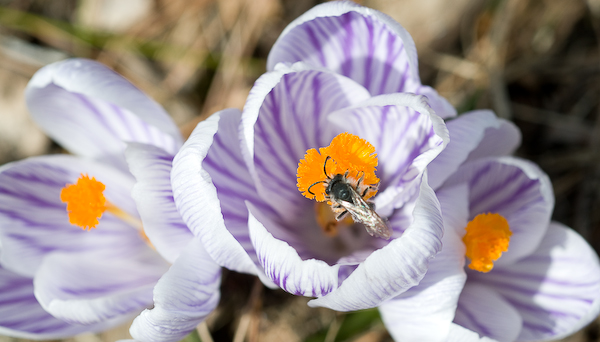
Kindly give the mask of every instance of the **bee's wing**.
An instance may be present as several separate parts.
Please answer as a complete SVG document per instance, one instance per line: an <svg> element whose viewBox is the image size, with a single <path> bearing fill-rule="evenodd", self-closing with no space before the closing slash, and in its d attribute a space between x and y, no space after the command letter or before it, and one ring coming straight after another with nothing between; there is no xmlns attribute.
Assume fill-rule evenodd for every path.
<svg viewBox="0 0 600 342"><path fill-rule="evenodd" d="M355 222L360 222L364 224L367 232L372 236L383 238L387 240L391 237L391 232L384 221L371 207L355 190L351 188L351 192L353 203L342 201L337 202L345 208L352 216Z"/></svg>

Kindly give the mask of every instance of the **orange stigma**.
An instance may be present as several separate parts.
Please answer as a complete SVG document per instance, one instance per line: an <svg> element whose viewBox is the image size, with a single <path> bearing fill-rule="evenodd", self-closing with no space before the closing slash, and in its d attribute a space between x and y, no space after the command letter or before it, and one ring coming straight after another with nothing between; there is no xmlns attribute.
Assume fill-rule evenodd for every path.
<svg viewBox="0 0 600 342"><path fill-rule="evenodd" d="M104 184L98 181L93 177L91 179L82 173L76 184L68 184L61 190L61 201L67 203L67 209L70 223L78 226L85 230L89 230L99 224L98 220L107 208L107 202L103 194L105 188Z"/></svg>
<svg viewBox="0 0 600 342"><path fill-rule="evenodd" d="M362 183L365 187L378 184L379 180L375 174L376 166L378 165L378 161L374 146L367 141L349 133L343 133L334 137L330 145L319 149L309 149L305 154L304 159L300 160L297 172L297 186L302 195L310 199L315 199L320 202L325 201L325 183L317 184L317 183L327 181L327 174L331 177L337 174L344 174L349 171L348 178L358 179L364 175ZM368 192L364 198L366 200L375 195L377 191L373 190ZM331 159L327 164L326 176L324 169L325 161L328 155ZM313 195L309 192L309 187Z"/></svg>
<svg viewBox="0 0 600 342"><path fill-rule="evenodd" d="M469 222L465 228L467 232L463 238L463 241L466 247L466 255L471 261L468 267L474 270L485 273L489 272L494 266L493 262L497 260L501 257L502 253L507 251L512 233L509 228L508 222L502 215L495 213L484 213L476 216L473 220Z"/></svg>

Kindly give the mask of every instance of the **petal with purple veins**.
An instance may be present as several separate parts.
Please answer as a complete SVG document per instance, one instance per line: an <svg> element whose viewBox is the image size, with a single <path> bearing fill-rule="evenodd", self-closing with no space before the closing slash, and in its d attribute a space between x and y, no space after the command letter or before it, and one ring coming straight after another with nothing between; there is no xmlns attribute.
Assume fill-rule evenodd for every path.
<svg viewBox="0 0 600 342"><path fill-rule="evenodd" d="M339 265L330 266L326 262L314 259L302 260L295 249L286 242L275 238L268 230L273 230L276 224L272 222L258 210L249 203L249 225L251 236L259 261L262 266L267 277L279 287L292 294L315 297L320 297L326 295L337 288L338 282Z"/></svg>
<svg viewBox="0 0 600 342"><path fill-rule="evenodd" d="M513 306L518 310L523 319L523 328L518 338L521 341L558 340L580 329L596 317L600 311L600 266L597 254L582 237L572 230L558 223L551 223L547 232L539 246L532 254L518 261L514 264L495 268L487 274L475 274L469 277L469 282L477 283L492 288L500 294Z"/></svg>
<svg viewBox="0 0 600 342"><path fill-rule="evenodd" d="M46 340L62 339L86 332L98 332L123 323L123 319L100 323L86 326L69 324L52 316L41 307L34 295L33 279L28 277L24 277L0 267L0 334L3 335L27 339Z"/></svg>
<svg viewBox="0 0 600 342"><path fill-rule="evenodd" d="M310 203L298 192L296 174L299 160L303 158L308 149L327 146L335 136L344 131L330 124L327 118L330 113L357 103L370 97L364 88L346 77L327 71L316 70L300 62L291 66L282 65L275 71L264 75L257 80L245 106L242 119L243 145L246 153L244 157L257 184L257 189L262 198L268 199L278 213L292 221L301 218Z"/></svg>
<svg viewBox="0 0 600 342"><path fill-rule="evenodd" d="M136 202L143 225L144 232L158 252L169 262L173 263L191 239L193 235L183 221L175 205L172 189L170 176L173 156L161 149L155 146L137 143L129 143L125 153L130 170L135 177L137 181L132 190L132 196Z"/></svg>
<svg viewBox="0 0 600 342"><path fill-rule="evenodd" d="M168 264L152 249L147 247L143 250L134 250L127 253L114 253L110 251L100 251L72 253L55 252L45 257L34 279L34 293L43 308L54 316L67 322L78 324L92 324L122 317L130 318L152 305L152 290L158 279L168 270Z"/></svg>
<svg viewBox="0 0 600 342"><path fill-rule="evenodd" d="M470 211L469 220L482 213L497 213L503 216L508 222L512 234L507 252L503 253L501 258L495 261L495 265L509 265L521 258L530 254L535 250L542 239L547 229L554 203L551 184L547 176L533 163L513 157L481 158L461 166L454 175L447 180L444 186L449 186L460 183L467 183L470 188ZM465 231L462 228L459 234L464 235Z"/></svg>
<svg viewBox="0 0 600 342"><path fill-rule="evenodd" d="M26 90L26 100L33 118L45 131L52 138L68 150L76 154L106 161L123 168L125 165L121 155L125 147L123 141L132 141L156 145L174 154L182 143L182 138L174 123L165 111L155 102L121 76L103 65L94 61L82 59L71 59L46 66L34 75Z"/></svg>
<svg viewBox="0 0 600 342"><path fill-rule="evenodd" d="M499 341L515 341L522 327L523 320L518 311L497 292L490 288L481 284L467 281L459 299L459 301L454 322L483 336L495 339Z"/></svg>
<svg viewBox="0 0 600 342"><path fill-rule="evenodd" d="M239 110L231 109L216 113L206 120L199 123L195 130L174 159L171 178L176 206L184 221L192 232L200 237L209 255L220 265L235 271L254 274L258 272L256 265L245 248L251 247L247 225L239 216L233 216L235 204L240 202L243 206L244 194L253 193L247 190L252 187L252 179L244 176L243 171L235 168L244 165L232 152L228 156L226 152L239 148L237 134L229 137L230 129L226 127L239 119ZM204 163L213 146L224 152L216 154L223 159L219 161L228 166L225 170L237 172L228 174L236 177L226 180L232 184L236 184L238 188L228 192L223 186L220 192L215 185L209 172L210 162ZM213 172L215 178L226 179L223 175ZM230 224L230 221L238 221L237 225ZM226 145L222 145L214 142L220 142ZM228 198L221 197L226 194ZM244 192L239 191L243 188Z"/></svg>
<svg viewBox="0 0 600 342"><path fill-rule="evenodd" d="M431 88L421 84L418 72L416 48L412 39L406 30L391 18L380 12L348 2L331 2L316 6L292 22L284 31L274 45L269 55L267 66L269 70L274 70L277 63L285 62L289 63L304 62L315 66L327 68L350 78L367 88L372 95L402 92L409 92L427 96L435 112L444 118L456 115L454 108Z"/></svg>
<svg viewBox="0 0 600 342"><path fill-rule="evenodd" d="M105 184L106 188L104 194L108 201L133 216L137 216L135 204L130 195L134 181L132 177L117 170L88 160L66 155L54 155L52 156L35 157L3 166L0 170L0 239L5 253L0 256L4 266L20 274L33 277L43 258L52 251L127 250L144 247L145 243L139 236L138 231L108 212L104 213L97 227L91 231L84 231L80 227L70 224L65 203L61 203L60 194L61 190L67 183L74 184L82 172ZM35 208L35 215L30 214Z"/></svg>
<svg viewBox="0 0 600 342"><path fill-rule="evenodd" d="M448 132L442 120L432 112L423 96L402 93L376 96L351 107L331 114L329 120L338 126L365 139L375 146L380 163L377 174L381 178L380 191L376 199L378 208L383 211L393 202L396 209L414 197L422 174L427 166L444 148L448 142Z"/></svg>

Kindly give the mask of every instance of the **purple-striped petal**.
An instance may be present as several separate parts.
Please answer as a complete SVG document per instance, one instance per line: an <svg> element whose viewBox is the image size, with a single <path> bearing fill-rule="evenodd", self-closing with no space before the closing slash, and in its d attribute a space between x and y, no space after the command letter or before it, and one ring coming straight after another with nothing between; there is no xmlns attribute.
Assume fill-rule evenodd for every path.
<svg viewBox="0 0 600 342"><path fill-rule="evenodd" d="M249 204L249 227L251 236L259 261L262 266L267 277L278 286L290 293L297 295L316 297L324 296L337 288L339 265L330 266L326 262L316 259L302 260L295 249L285 242L275 238L270 232L276 224L272 222L256 208Z"/></svg>
<svg viewBox="0 0 600 342"><path fill-rule="evenodd" d="M538 248L530 255L513 264L495 268L489 274L475 274L469 277L469 281L490 287L502 295L523 316L523 328L517 340L522 341L555 340L566 336L580 329L598 316L600 309L600 267L597 254L582 237L570 229L558 223L552 223Z"/></svg>
<svg viewBox="0 0 600 342"><path fill-rule="evenodd" d="M413 213L414 221L401 237L394 239L386 246L375 251L350 274L343 282L338 289L323 297L310 301L309 306L322 306L341 311L359 310L378 306L383 302L404 292L419 283L427 271L429 260L441 250L442 246L443 224L438 200L424 177Z"/></svg>
<svg viewBox="0 0 600 342"><path fill-rule="evenodd" d="M518 311L499 294L491 288L480 284L467 281L459 300L458 306L454 322L483 336L489 337L501 341L515 341L521 329L523 321Z"/></svg>
<svg viewBox="0 0 600 342"><path fill-rule="evenodd" d="M168 265L154 250L147 249L132 251L127 254L117 254L109 251L69 253L56 252L46 256L34 279L34 294L44 309L54 316L67 322L79 324L91 324L121 317L130 318L152 305L152 289L162 274L168 270Z"/></svg>
<svg viewBox="0 0 600 342"><path fill-rule="evenodd" d="M468 160L472 160L482 157L488 157L506 155L512 153L520 143L520 134L517 128L511 123L505 120L496 118L493 112L486 110L479 110L464 114L446 123L450 136L450 141L447 146L439 156L435 158L428 167L430 184L435 189L439 188L447 178L455 172L459 166Z"/></svg>
<svg viewBox="0 0 600 342"><path fill-rule="evenodd" d="M446 188L437 194L441 207L444 221L445 231L442 239L443 249L431 260L425 277L420 281L419 285L390 300L383 303L379 308L384 322L388 330L396 341L445 341L448 336L451 323L453 321L459 296L466 280L466 275L463 268L465 248L455 230L456 225L464 227L468 214L467 187L463 185L452 188Z"/></svg>
<svg viewBox="0 0 600 342"><path fill-rule="evenodd" d="M525 256L529 255L537 248L547 229L554 203L551 184L547 176L533 163L512 157L496 157L498 158L479 159L461 166L454 175L447 180L444 186L462 183L468 184L470 189L470 209L469 220L482 213L498 213L507 219L512 234L508 251L502 254L501 258L496 261L495 265L508 265ZM465 232L462 228L459 234L464 235Z"/></svg>
<svg viewBox="0 0 600 342"><path fill-rule="evenodd" d="M368 92L362 87L351 80L331 72L315 70L301 63L289 67L281 65L276 71L266 74L258 79L250 94L243 112L242 129L244 141L248 154L245 158L251 172L257 184L258 191L262 198L268 199L278 213L290 221L299 220L313 203L305 199L298 191L296 173L299 160L303 158L308 149L327 146L336 135L343 132L340 128L333 125L327 119L329 114L335 111L352 105L369 98Z"/></svg>
<svg viewBox="0 0 600 342"><path fill-rule="evenodd" d="M66 209L66 204L60 201L60 191L67 183L74 184L82 172L104 183L106 187L104 194L108 201L133 216L137 216L135 204L130 195L134 181L132 177L117 170L88 160L66 155L54 155L52 156L36 157L6 165L0 169L0 239L4 252L0 257L4 266L20 274L33 277L43 258L52 251L69 251L73 252L95 250L102 250L119 252L145 247L144 241L140 239L138 231L108 212L104 213L97 228L86 232L79 227L70 224Z"/></svg>
<svg viewBox="0 0 600 342"><path fill-rule="evenodd" d="M248 212L244 201L250 201L266 214L276 216L275 212L272 207L260 198L240 151L239 128L241 116L240 111L230 111L222 113L219 119L219 127L209 151L202 165L211 177L213 183L217 190L217 195L221 205L221 209L226 227L256 264L258 264L256 253L250 239L248 227Z"/></svg>
<svg viewBox="0 0 600 342"><path fill-rule="evenodd" d="M158 282L154 289L154 307L143 311L134 321L130 329L130 333L136 340L148 342L172 342L180 341L202 321L206 318L211 311L217 306L220 297L219 290L221 275L221 269L210 257L203 247L200 240L196 237L185 249L177 260Z"/></svg>
<svg viewBox="0 0 600 342"><path fill-rule="evenodd" d="M376 149L380 163L377 173L381 179L380 192L376 198L377 207L384 213L388 211L386 207L390 206L398 208L415 196L422 173L427 166L444 148L448 142L448 132L442 120L432 112L423 96L402 93L376 96L350 108L341 110L331 115L330 121L372 143Z"/></svg>
<svg viewBox="0 0 600 342"><path fill-rule="evenodd" d="M295 20L286 28L272 48L267 63L268 70L274 70L277 63L305 62L314 66L327 68L350 78L362 85L373 95L401 92L409 92L427 96L437 114L445 118L456 115L455 109L444 99L429 87L421 85L418 70L416 49L413 40L405 29L391 18L382 13L347 1L342 2L331 2L316 6Z"/></svg>
<svg viewBox="0 0 600 342"><path fill-rule="evenodd" d="M200 237L209 255L220 265L235 271L254 274L258 272L256 265L245 249L249 247L249 234L243 222L238 222L235 230L229 220L240 221L239 217L233 217L233 214L226 214L226 209L232 213L236 212L235 204L243 203L243 196L252 194L252 182L251 177L244 177L243 164L241 168L236 168L240 162L235 154L226 155L226 153L215 152L224 166L223 170L228 172L227 177L213 171L211 175L208 171L210 163L204 163L214 143L216 149L231 151L239 148L237 135L229 136L230 130L228 125L240 118L239 110L231 109L218 112L199 124L174 159L171 178L176 206L184 221L194 234ZM223 187L220 192L213 183L212 176L221 180L233 176L226 181L237 186L230 191ZM215 164L213 170L221 165ZM226 192L227 198L221 197ZM231 226L232 231L227 230Z"/></svg>
<svg viewBox="0 0 600 342"><path fill-rule="evenodd" d="M75 154L110 162L121 167L125 166L122 155L125 146L123 141L141 142L158 146L172 154L176 153L182 141L179 131L167 113L155 102L121 76L103 65L94 61L82 59L71 59L52 64L43 68L34 75L26 90L27 105L34 119L48 135L64 147Z"/></svg>
<svg viewBox="0 0 600 342"><path fill-rule="evenodd" d="M154 146L136 143L129 143L125 153L131 173L135 176L137 181L132 191L132 196L136 202L145 233L159 253L169 262L173 263L191 239L193 235L183 221L175 205L170 178L173 156L161 149Z"/></svg>
<svg viewBox="0 0 600 342"><path fill-rule="evenodd" d="M33 279L21 276L15 273L0 267L0 335L10 336L19 338L41 340L60 339L70 337L85 332L98 332L122 323L122 320L106 322L92 325L71 325L52 316L41 307L34 295Z"/></svg>

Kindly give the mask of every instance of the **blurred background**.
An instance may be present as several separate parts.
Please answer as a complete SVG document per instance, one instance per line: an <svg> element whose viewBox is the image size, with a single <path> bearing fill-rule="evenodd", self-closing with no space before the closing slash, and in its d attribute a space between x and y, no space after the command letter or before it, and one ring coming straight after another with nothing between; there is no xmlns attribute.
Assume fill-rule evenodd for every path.
<svg viewBox="0 0 600 342"><path fill-rule="evenodd" d="M523 144L516 154L537 162L552 178L556 200L554 218L579 232L598 252L600 244L600 0L366 0L357 2L384 12L402 24L414 38L418 51L422 82L434 87L461 112L490 107L501 117L513 120L523 132ZM40 154L62 152L33 123L27 113L23 92L31 76L42 66L69 57L84 57L98 60L119 72L164 106L187 136L200 120L217 111L229 107L242 108L252 84L265 70L266 58L272 45L287 24L320 1L260 0L0 0L0 164ZM307 299L264 288L253 277L229 272L224 277L222 301L199 334L195 332L185 340L210 342L205 333L207 327L214 341L277 341L331 342L338 341L372 342L391 341L376 310L345 314L325 309L311 309L306 306ZM126 326L98 335L86 334L67 340L73 342L115 341L129 336ZM562 341L577 342L600 341L600 326L597 320L582 331ZM0 336L0 342L23 340Z"/></svg>

